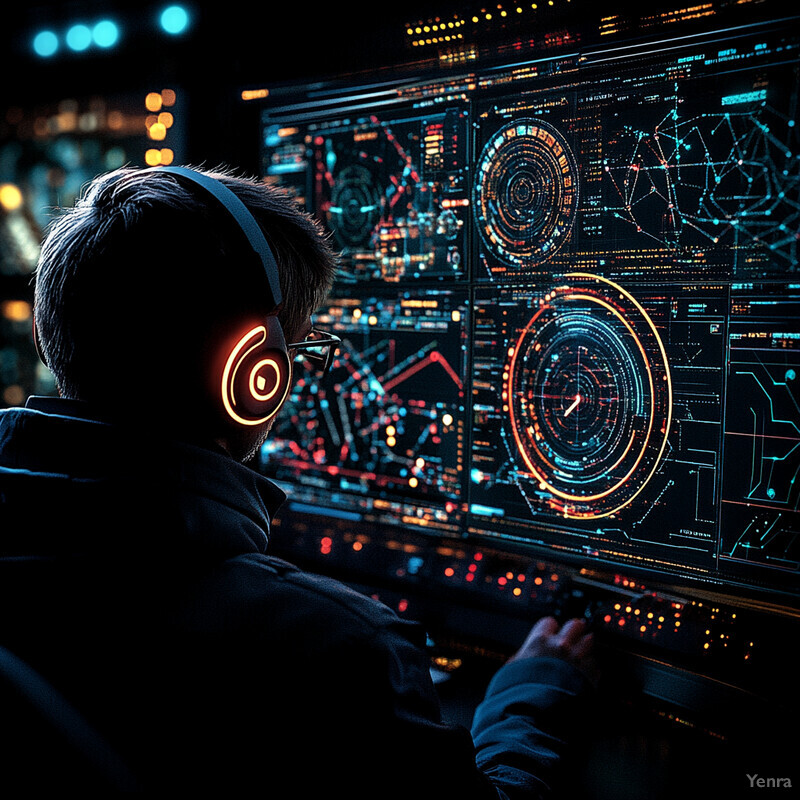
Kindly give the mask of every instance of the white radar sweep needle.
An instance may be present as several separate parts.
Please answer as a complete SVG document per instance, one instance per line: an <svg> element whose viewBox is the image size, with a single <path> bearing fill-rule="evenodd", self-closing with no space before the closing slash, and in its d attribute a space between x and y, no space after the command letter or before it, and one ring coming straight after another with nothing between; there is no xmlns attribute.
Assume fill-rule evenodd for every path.
<svg viewBox="0 0 800 800"><path fill-rule="evenodd" d="M564 415L565 417L569 415L572 411L576 409L579 404L581 400L581 395L577 394L572 404L565 410Z"/></svg>

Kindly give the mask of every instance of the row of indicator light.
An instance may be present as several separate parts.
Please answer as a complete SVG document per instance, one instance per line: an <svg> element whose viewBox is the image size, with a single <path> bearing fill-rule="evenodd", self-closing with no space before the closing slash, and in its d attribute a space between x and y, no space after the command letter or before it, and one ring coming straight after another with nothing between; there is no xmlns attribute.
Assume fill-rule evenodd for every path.
<svg viewBox="0 0 800 800"><path fill-rule="evenodd" d="M606 613L603 617L603 622L610 625L614 621L621 629L632 622L634 626L638 625L638 631L645 634L653 625L656 631L661 631L665 625L671 626L674 631L681 627L682 606L678 603L672 603L674 610L671 615L659 614L652 611L643 611L630 605L625 605L617 603L612 607L616 614ZM668 624L668 617L672 618Z"/></svg>
<svg viewBox="0 0 800 800"><path fill-rule="evenodd" d="M508 570L496 576L489 574L482 575L483 584L494 584L502 590L507 590L516 597L522 596L525 586L530 587L530 593L533 598L540 588L552 589L559 585L560 577L557 573L544 570L550 573L544 576L538 574L532 577L523 572ZM475 551L469 564L460 576L467 583L473 583L477 576L480 564L483 560L483 553ZM369 539L364 536L349 535L344 537L347 545L355 552L361 552ZM408 567L399 569L397 575L416 574L422 566L421 559L412 555ZM321 537L319 544L319 552L323 555L331 554L334 547L334 538L328 535ZM458 578L460 571L451 565L441 567L441 575L446 579Z"/></svg>
<svg viewBox="0 0 800 800"><path fill-rule="evenodd" d="M681 627L684 605L677 602L671 602L671 613L660 613L639 609L630 604L616 603L613 607L614 614L606 613L602 621L609 625L616 624L620 629L628 628L640 635L650 632L653 637L665 629L678 632ZM539 587L551 591L558 587L560 579L558 573L552 572L549 576L535 575L531 580L525 573L508 570L499 576L484 575L483 580L486 585L494 584L501 590L509 591L514 597L522 597L526 585L531 586L530 597L536 599ZM702 645L707 652L717 643L726 648L730 640L730 633L713 633L708 627L704 633L711 638ZM474 583L483 554L476 551L461 578L467 583ZM403 568L398 570L398 576L417 573L422 565L421 558L412 556L407 570ZM348 544L355 553L361 551L367 539L360 536L348 536ZM320 552L325 555L331 554L334 542L329 535L320 540ZM452 566L445 566L441 573L446 579L459 579L459 570ZM754 642L750 642L743 656L745 661L750 659ZM398 611L407 611L408 600L400 600L397 606ZM711 619L715 620L718 609L712 609ZM542 570L547 572L543 565L536 565ZM736 613L731 615L731 621L735 621ZM630 580L632 586L637 585Z"/></svg>
<svg viewBox="0 0 800 800"><path fill-rule="evenodd" d="M552 572L547 576L537 574L531 578L527 573L511 570L507 570L498 575L492 575L487 571L481 578L483 585L495 585L502 591L506 591L515 597L522 597L526 592L531 597L535 598L541 588L552 590L558 585L560 579L558 573ZM447 566L443 568L443 576L449 579L461 577L467 583L475 582L483 556L482 552L475 552L471 561L461 576L454 566Z"/></svg>
<svg viewBox="0 0 800 800"><path fill-rule="evenodd" d="M467 24L467 20L456 18L449 21L438 19L414 25L409 24L406 29L407 36L427 34L433 34L452 33ZM488 8L483 10L478 14L473 14L470 19L472 23L476 24L483 21L490 22L495 18L506 19L510 12L498 3L495 9ZM530 4L530 10L535 11L542 7L551 7L555 6L555 0L546 0L542 3L534 2ZM524 4L515 4L512 11L521 16L527 10Z"/></svg>
<svg viewBox="0 0 800 800"><path fill-rule="evenodd" d="M713 629L715 625L724 624L732 625L737 624L737 612L725 612L720 607L708 606L703 602L695 600L689 604L708 617L709 625L703 629L707 638L702 645L702 649L707 652L728 647L732 640L730 632ZM650 611L643 613L641 609L636 609L630 604L616 603L614 607L615 615L605 614L602 621L612 625L616 616L616 624L621 628L625 627L632 616L632 625L627 626L635 630L638 621L638 632L643 635L655 623L655 632L662 630L667 621L667 616ZM614 583L629 590L635 590L642 594L646 593L645 585L617 574L614 579ZM675 610L673 614L673 632L681 628L681 615L684 604L673 602L672 606ZM746 661L750 660L756 642L748 641L742 658ZM624 610L628 617L621 616ZM651 593L654 598L657 594ZM587 571L582 570L583 575Z"/></svg>
<svg viewBox="0 0 800 800"><path fill-rule="evenodd" d="M708 651L716 650L719 647L726 649L731 642L731 635L729 632L714 630L710 626L705 629L704 633L708 638L703 644L703 650ZM712 606L708 610L708 617L712 623L720 622L725 623L725 619L718 619L724 614L721 608ZM749 641L743 656L745 661L749 660L755 643L753 641ZM730 612L727 621L730 624L736 624L737 618L737 612ZM692 605L703 608L705 603L698 601L693 601Z"/></svg>
<svg viewBox="0 0 800 800"><path fill-rule="evenodd" d="M497 4L495 8L488 7L473 15L468 20L460 18L456 15L452 20L445 21L440 18L406 26L406 35L410 37L412 46L418 47L434 44L444 44L463 41L464 35L460 30L470 22L474 25L489 24L496 20L504 21L510 18L510 14L516 14L518 19L529 10L534 12L547 7L551 8L555 6L555 0L543 0L543 2L533 2L528 5L520 3L514 4L512 11L504 8L502 4Z"/></svg>
<svg viewBox="0 0 800 800"><path fill-rule="evenodd" d="M603 616L603 622L609 625L615 624L621 629L626 628L642 636L649 633L653 637L666 630L677 634L681 628L683 607L680 603L672 603L673 612L667 614L641 610L630 605L625 605L618 603L613 606L614 614L608 613ZM713 631L711 626L704 629L705 635L708 639L702 643L702 649L707 652L715 650L719 647L726 649L731 641L731 634L727 632ZM744 661L750 660L752 649L755 643L750 640L743 656ZM731 623L736 621L736 613L731 615ZM709 618L714 621L716 616L713 612Z"/></svg>
<svg viewBox="0 0 800 800"><path fill-rule="evenodd" d="M645 611L630 604L614 603L613 613L606 613L602 619L608 625L616 624L620 629L626 628L643 635L649 632L654 636L665 629L678 632L681 627L684 605L678 602L672 602L668 613ZM530 597L536 598L538 589L553 591L559 586L560 576L555 571L545 576L537 574L531 579L526 573L509 570L495 577L489 574L482 576L485 584L493 584L516 597L522 597L526 585L531 587ZM474 583L484 554L476 551L461 578L467 583ZM710 627L704 633L711 638L702 645L707 652L717 643L727 648L730 638L730 633L713 633ZM401 577L407 574L417 574L422 565L422 559L412 555L408 564L408 569L400 568L396 574ZM361 552L368 539L363 536L346 536L347 543L354 552ZM334 541L331 536L323 536L320 541L319 552L325 556L332 552ZM441 575L448 579L459 579L459 571L452 564L442 568ZM745 661L750 659L754 642L749 642L743 657ZM408 600L400 600L397 606L398 611L405 612L408 607ZM618 583L629 583L632 588L638 585L632 580L618 578ZM711 609L710 620L715 621L720 609ZM548 572L544 565L538 563L537 570ZM737 619L734 612L730 618L732 622ZM691 605L703 605L695 602Z"/></svg>
<svg viewBox="0 0 800 800"><path fill-rule="evenodd" d="M34 54L41 58L51 58L57 55L64 45L72 53L81 54L96 48L106 51L116 48L122 37L122 28L120 23L114 20L104 18L91 23L83 22L76 22L68 26L65 31L61 32L48 28L38 31L32 38L31 44ZM170 35L182 35L188 30L191 22L189 12L183 5L170 5L160 10L158 23L161 30Z"/></svg>
<svg viewBox="0 0 800 800"><path fill-rule="evenodd" d="M357 307L352 310L352 321L371 326L375 326L379 324L380 320L377 314L370 314L365 317L362 309ZM450 314L450 319L454 322L460 322L462 318L461 310L455 309ZM419 313L411 310L407 310L404 312L406 316L412 316ZM412 304L404 302L402 307L407 307ZM431 306L434 308L437 306Z"/></svg>

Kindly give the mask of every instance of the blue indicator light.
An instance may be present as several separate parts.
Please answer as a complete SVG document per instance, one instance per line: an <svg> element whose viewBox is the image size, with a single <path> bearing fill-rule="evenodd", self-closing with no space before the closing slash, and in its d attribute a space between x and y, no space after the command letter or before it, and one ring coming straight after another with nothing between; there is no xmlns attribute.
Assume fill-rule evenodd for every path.
<svg viewBox="0 0 800 800"><path fill-rule="evenodd" d="M322 507L317 505L292 502L289 507L294 511L322 516L342 519L348 521L358 521L362 518L360 514L329 507Z"/></svg>
<svg viewBox="0 0 800 800"><path fill-rule="evenodd" d="M504 509L492 507L472 503L470 506L470 510L473 514L490 517L504 517Z"/></svg>
<svg viewBox="0 0 800 800"><path fill-rule="evenodd" d="M71 27L66 34L66 42L69 48L77 52L85 51L91 44L92 40L92 33L89 27L82 24L78 24Z"/></svg>
<svg viewBox="0 0 800 800"><path fill-rule="evenodd" d="M41 57L49 57L53 55L57 52L59 43L56 34L50 30L45 30L38 33L33 40L33 48L35 53Z"/></svg>
<svg viewBox="0 0 800 800"><path fill-rule="evenodd" d="M92 30L92 35L94 42L98 47L105 48L113 47L119 41L119 28L115 23L109 20L104 20L97 23Z"/></svg>
<svg viewBox="0 0 800 800"><path fill-rule="evenodd" d="M181 34L187 29L189 22L189 16L187 11L184 7L177 5L172 5L163 10L160 17L160 23L164 31L170 34L175 35Z"/></svg>

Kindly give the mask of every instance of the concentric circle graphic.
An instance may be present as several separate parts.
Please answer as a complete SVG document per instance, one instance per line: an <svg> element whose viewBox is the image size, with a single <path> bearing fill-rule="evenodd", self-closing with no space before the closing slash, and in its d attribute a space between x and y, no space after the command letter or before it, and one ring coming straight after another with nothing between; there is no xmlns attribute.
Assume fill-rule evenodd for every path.
<svg viewBox="0 0 800 800"><path fill-rule="evenodd" d="M474 194L474 205L478 228L486 246L496 258L513 267L530 267L548 260L563 246L573 225L578 205L578 167L572 151L565 139L555 128L542 120L522 119L507 125L494 134L485 145L478 161Z"/></svg>
<svg viewBox="0 0 800 800"><path fill-rule="evenodd" d="M606 279L584 273L573 273L539 300L531 318L509 350L504 379L503 399L509 415L512 434L525 472L530 478L530 500L544 500L547 506L567 518L589 518L611 516L630 503L649 482L665 450L672 414L672 391L669 367L661 338L648 313L628 292Z"/></svg>
<svg viewBox="0 0 800 800"><path fill-rule="evenodd" d="M365 166L354 164L346 167L337 175L328 212L330 226L343 247L355 247L367 244L375 226L380 218L380 194L374 184L372 174Z"/></svg>

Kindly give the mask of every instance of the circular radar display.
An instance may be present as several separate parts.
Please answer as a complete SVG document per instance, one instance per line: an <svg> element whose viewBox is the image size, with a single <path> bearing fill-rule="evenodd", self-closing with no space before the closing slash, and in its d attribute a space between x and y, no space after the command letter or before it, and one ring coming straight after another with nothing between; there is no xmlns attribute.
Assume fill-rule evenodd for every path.
<svg viewBox="0 0 800 800"><path fill-rule="evenodd" d="M546 261L560 249L572 228L578 204L578 179L577 164L568 144L557 130L545 122L534 120L519 120L504 127L492 136L484 147L477 166L474 205L478 228L485 245L498 259L513 267L530 267Z"/></svg>
<svg viewBox="0 0 800 800"><path fill-rule="evenodd" d="M510 349L504 377L504 401L508 409L513 437L530 483L531 501L544 499L548 506L567 518L589 518L611 516L633 501L648 483L663 455L671 422L672 395L670 373L663 344L654 323L639 303L622 288L597 276L579 273L566 276L566 282L540 299L532 317Z"/></svg>
<svg viewBox="0 0 800 800"><path fill-rule="evenodd" d="M371 172L364 166L356 164L345 167L339 172L334 182L328 214L329 225L334 232L340 244L344 247L356 247L368 245L374 228L380 218L381 210L380 194L374 185Z"/></svg>

